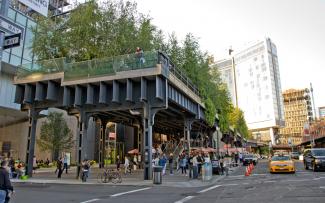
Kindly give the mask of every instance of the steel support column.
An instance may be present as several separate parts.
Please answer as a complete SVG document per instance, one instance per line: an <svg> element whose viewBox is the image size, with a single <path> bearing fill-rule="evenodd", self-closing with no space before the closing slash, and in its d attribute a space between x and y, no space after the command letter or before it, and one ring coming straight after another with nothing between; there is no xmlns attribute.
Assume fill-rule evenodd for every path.
<svg viewBox="0 0 325 203"><path fill-rule="evenodd" d="M36 110L32 107L29 111L29 128L27 145L26 160L27 165L26 166L26 171L29 177L32 177L33 171L33 160L35 148L36 135L36 131L37 119L40 111Z"/></svg>
<svg viewBox="0 0 325 203"><path fill-rule="evenodd" d="M99 168L101 168L105 167L104 159L105 149L105 137L107 121L105 121L101 120L100 134L99 145Z"/></svg>
<svg viewBox="0 0 325 203"><path fill-rule="evenodd" d="M87 156L85 152L86 150L86 146L87 138L86 140L89 117L86 113L81 112L79 118L79 123L78 121L79 127L79 135L77 140L78 144L78 151L77 155L78 159L77 171L76 178L79 178L81 167L82 160L86 158Z"/></svg>
<svg viewBox="0 0 325 203"><path fill-rule="evenodd" d="M147 117L149 118L144 118L143 121L143 128L144 134L143 132L144 139L143 137L144 147L144 180L151 180L152 176L152 126L153 128L151 116Z"/></svg>
<svg viewBox="0 0 325 203"><path fill-rule="evenodd" d="M192 127L192 123L194 122L194 119L185 119L184 122L184 128L185 138L187 142L188 156L190 156L191 147L190 138L191 131Z"/></svg>

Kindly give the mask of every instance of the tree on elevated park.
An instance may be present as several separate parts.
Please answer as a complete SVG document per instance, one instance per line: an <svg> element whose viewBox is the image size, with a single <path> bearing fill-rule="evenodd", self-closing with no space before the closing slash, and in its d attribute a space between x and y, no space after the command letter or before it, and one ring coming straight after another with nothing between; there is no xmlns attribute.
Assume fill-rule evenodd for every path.
<svg viewBox="0 0 325 203"><path fill-rule="evenodd" d="M95 0L91 0L84 4L77 4L75 9L70 12L69 16L65 18L61 17L38 17L37 22L38 26L33 29L34 37L32 45L32 50L39 60L61 57L66 57L72 61L82 61L97 58L109 57L129 53L135 53L136 47L140 47L145 51L162 49L163 41L162 31L152 24L150 17L137 12L136 3L120 1L114 1L106 0L99 5Z"/></svg>
<svg viewBox="0 0 325 203"><path fill-rule="evenodd" d="M72 146L73 148L74 142L72 133L63 117L63 113L56 112L52 112L48 114L47 121L43 121L41 128L40 137L37 141L37 142L39 146L42 151L49 151L52 155L52 160L57 160L59 156L60 152L64 151L65 150L70 150Z"/></svg>
<svg viewBox="0 0 325 203"><path fill-rule="evenodd" d="M176 67L181 68L199 89L206 107L206 119L211 126L214 124L216 112L219 116L219 124L222 132L227 132L230 124L229 119L229 115L233 110L226 86L221 80L220 75L217 69L210 70L208 60L208 54L201 51L198 40L191 34L187 34L184 41L182 43L178 41L175 32L171 34L166 42L162 31L152 24L149 16L138 13L136 3L117 1L111 1L107 0L100 5L93 1L77 6L70 14L69 18L46 18L40 17L38 20L38 26L33 30L35 38L33 39L32 50L39 60L60 57L66 57L72 61L81 61L96 58L100 58L133 53L136 47L141 47L144 51L153 50L160 50L167 53Z"/></svg>

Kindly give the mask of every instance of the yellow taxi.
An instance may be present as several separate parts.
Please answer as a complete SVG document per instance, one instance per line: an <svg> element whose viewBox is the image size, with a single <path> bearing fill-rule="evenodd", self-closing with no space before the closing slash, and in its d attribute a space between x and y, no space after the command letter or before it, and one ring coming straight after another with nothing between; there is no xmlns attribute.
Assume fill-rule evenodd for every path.
<svg viewBox="0 0 325 203"><path fill-rule="evenodd" d="M269 169L270 173L281 173L285 172L290 173L295 173L295 168L294 161L289 157L291 156L285 155L277 155L272 157L269 163Z"/></svg>

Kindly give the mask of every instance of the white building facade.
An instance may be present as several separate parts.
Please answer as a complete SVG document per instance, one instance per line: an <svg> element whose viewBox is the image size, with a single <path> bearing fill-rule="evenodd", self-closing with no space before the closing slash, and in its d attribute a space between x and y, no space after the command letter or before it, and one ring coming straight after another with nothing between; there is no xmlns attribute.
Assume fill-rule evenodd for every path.
<svg viewBox="0 0 325 203"><path fill-rule="evenodd" d="M276 142L279 128L284 126L284 108L282 95L280 75L278 62L277 49L274 43L268 38L251 44L244 49L235 53L229 60L232 62L230 66L224 66L220 60L216 64L221 73L221 77L228 86L232 100L236 106L243 110L248 127L256 138L262 141L271 141L274 145Z"/></svg>

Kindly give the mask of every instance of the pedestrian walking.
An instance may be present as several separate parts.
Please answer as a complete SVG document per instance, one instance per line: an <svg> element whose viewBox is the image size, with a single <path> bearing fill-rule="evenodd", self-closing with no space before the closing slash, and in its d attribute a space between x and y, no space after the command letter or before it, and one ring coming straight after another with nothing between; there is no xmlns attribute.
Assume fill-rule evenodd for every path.
<svg viewBox="0 0 325 203"><path fill-rule="evenodd" d="M192 165L193 171L193 179L197 179L198 177L198 155L196 154L194 154L192 161L193 167Z"/></svg>
<svg viewBox="0 0 325 203"><path fill-rule="evenodd" d="M222 155L220 158L220 165L221 171L221 175L224 175L224 158Z"/></svg>
<svg viewBox="0 0 325 203"><path fill-rule="evenodd" d="M235 165L238 166L238 162L239 156L237 152L235 155Z"/></svg>
<svg viewBox="0 0 325 203"><path fill-rule="evenodd" d="M66 175L68 172L68 158L66 154L65 154L63 162L63 171L66 170Z"/></svg>
<svg viewBox="0 0 325 203"><path fill-rule="evenodd" d="M165 175L166 173L166 169L167 159L165 155L166 154L163 154L160 159L159 162L159 164L162 168L162 175Z"/></svg>
<svg viewBox="0 0 325 203"><path fill-rule="evenodd" d="M129 170L130 163L128 158L129 157L125 156L124 166L125 174L126 175Z"/></svg>
<svg viewBox="0 0 325 203"><path fill-rule="evenodd" d="M137 155L135 154L133 158L133 169L136 170L137 170L138 160L137 159Z"/></svg>
<svg viewBox="0 0 325 203"><path fill-rule="evenodd" d="M202 164L203 166L204 160L201 153L199 153L198 157L197 155L197 159L198 165L197 163L198 167L198 174L201 174Z"/></svg>
<svg viewBox="0 0 325 203"><path fill-rule="evenodd" d="M9 177L9 173L8 162L4 160L1 162L0 173L0 203L5 203L10 201L11 196L13 192L13 187L11 184Z"/></svg>
<svg viewBox="0 0 325 203"><path fill-rule="evenodd" d="M56 176L60 179L63 172L63 162L61 157L60 157L57 162L57 164L58 176Z"/></svg>
<svg viewBox="0 0 325 203"><path fill-rule="evenodd" d="M36 156L33 156L33 173L35 174L37 167L37 161Z"/></svg>
<svg viewBox="0 0 325 203"><path fill-rule="evenodd" d="M168 163L169 163L170 176L171 175L173 175L173 154L171 153L169 157Z"/></svg>
<svg viewBox="0 0 325 203"><path fill-rule="evenodd" d="M182 173L183 174L187 175L186 171L187 161L186 156L183 156L181 159L180 165Z"/></svg>
<svg viewBox="0 0 325 203"><path fill-rule="evenodd" d="M8 164L9 172L9 178L13 178L14 177L15 169L15 162L13 158L11 157L9 160Z"/></svg>
<svg viewBox="0 0 325 203"><path fill-rule="evenodd" d="M82 175L81 179L82 177L82 182L86 182L88 177L89 177L90 162L89 164L88 160L85 159L82 163Z"/></svg>
<svg viewBox="0 0 325 203"><path fill-rule="evenodd" d="M120 170L121 161L119 156L118 154L116 163L117 171L121 171Z"/></svg>
<svg viewBox="0 0 325 203"><path fill-rule="evenodd" d="M189 174L189 178L192 178L193 176L192 177L193 173L193 156L191 152L188 158L187 163Z"/></svg>
<svg viewBox="0 0 325 203"><path fill-rule="evenodd" d="M239 153L239 160L241 164L243 160L243 154L241 153Z"/></svg>

